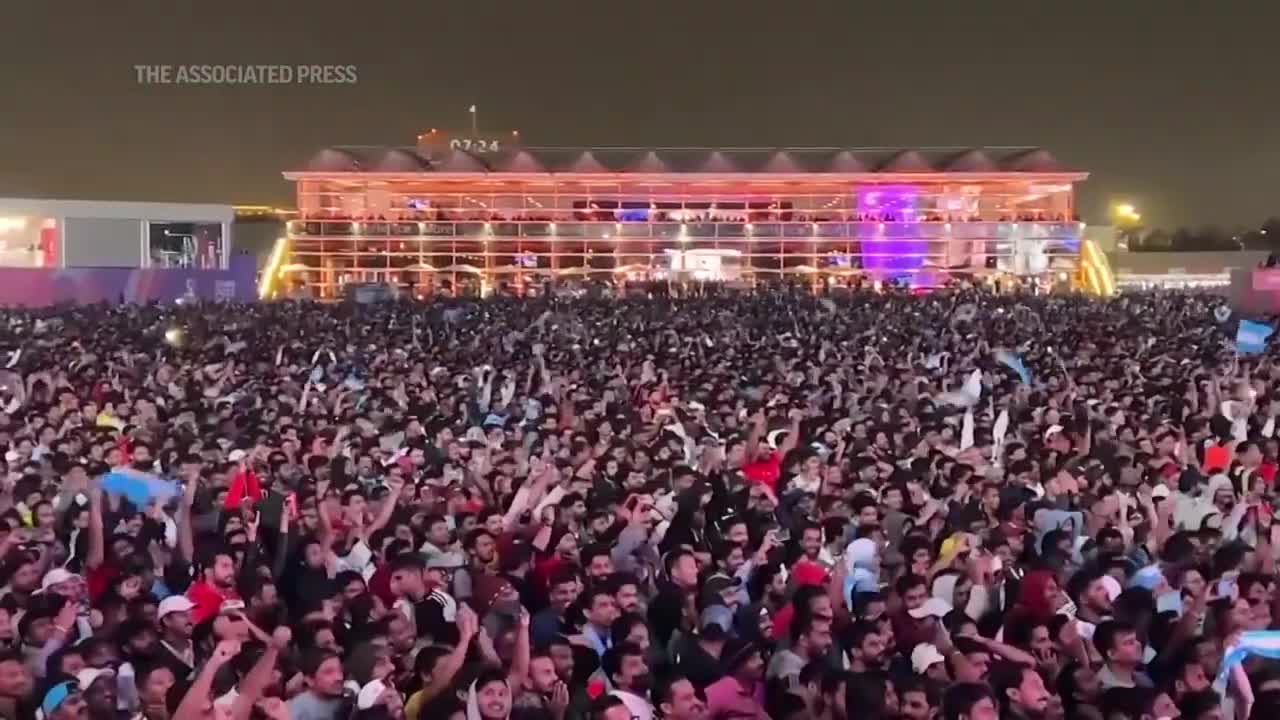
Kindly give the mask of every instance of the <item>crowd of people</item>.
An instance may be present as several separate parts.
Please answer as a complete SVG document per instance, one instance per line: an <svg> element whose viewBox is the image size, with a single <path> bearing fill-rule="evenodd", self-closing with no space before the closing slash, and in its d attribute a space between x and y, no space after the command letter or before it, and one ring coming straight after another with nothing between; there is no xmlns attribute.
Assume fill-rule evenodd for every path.
<svg viewBox="0 0 1280 720"><path fill-rule="evenodd" d="M953 292L861 292L827 298L775 290L691 298L494 300L471 302L67 307L4 313L0 331L0 718L60 720L895 720L1170 720L1241 720L1280 712L1280 665L1265 653L1226 652L1276 623L1277 512L1272 505L1280 442L1280 357L1233 349L1234 325L1208 296L1157 293L1108 300Z"/></svg>

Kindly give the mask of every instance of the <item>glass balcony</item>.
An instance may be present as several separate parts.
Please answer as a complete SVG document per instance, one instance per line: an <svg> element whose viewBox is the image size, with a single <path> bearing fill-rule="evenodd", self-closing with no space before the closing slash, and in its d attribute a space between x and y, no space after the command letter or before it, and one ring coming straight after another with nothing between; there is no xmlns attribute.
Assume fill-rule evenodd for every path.
<svg viewBox="0 0 1280 720"><path fill-rule="evenodd" d="M395 237L400 238L580 238L585 240L614 238L641 239L748 239L923 240L949 240L1005 241L1019 239L1058 241L1075 247L1083 233L1083 223L1073 222L760 222L754 223L732 222L632 222L466 221L432 222L326 220L307 219L288 221L288 234L295 238Z"/></svg>

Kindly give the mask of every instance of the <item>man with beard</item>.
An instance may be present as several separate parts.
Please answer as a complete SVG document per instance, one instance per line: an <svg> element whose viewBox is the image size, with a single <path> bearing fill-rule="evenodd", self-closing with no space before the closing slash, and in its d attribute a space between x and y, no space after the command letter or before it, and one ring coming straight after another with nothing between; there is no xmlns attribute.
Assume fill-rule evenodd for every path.
<svg viewBox="0 0 1280 720"><path fill-rule="evenodd" d="M664 720L705 720L707 713L706 703L700 698L697 690L688 678L676 675L659 686L655 693L654 698Z"/></svg>
<svg viewBox="0 0 1280 720"><path fill-rule="evenodd" d="M605 652L602 661L602 669L613 688L610 694L619 698L629 709L634 720L653 720L653 708L649 701L648 696L651 684L651 678L644 650L631 643L624 642L616 645Z"/></svg>
<svg viewBox="0 0 1280 720"><path fill-rule="evenodd" d="M806 614L792 624L790 646L775 653L769 663L767 677L790 682L799 677L801 670L809 663L824 657L830 649L832 644L831 621Z"/></svg>
<svg viewBox="0 0 1280 720"><path fill-rule="evenodd" d="M523 683L523 691L516 698L513 704L511 720L562 720L570 702L569 686L558 677L554 660L547 651L531 656L529 671Z"/></svg>
<svg viewBox="0 0 1280 720"><path fill-rule="evenodd" d="M191 678L196 666L194 646L192 642L194 627L191 616L195 606L186 596L177 595L166 598L160 603L157 615L161 635L160 640L159 659L168 665L180 681Z"/></svg>
<svg viewBox="0 0 1280 720"><path fill-rule="evenodd" d="M902 720L934 720L938 713L938 703L934 695L934 686L917 676L912 675L894 678L894 683L899 699L899 710Z"/></svg>
<svg viewBox="0 0 1280 720"><path fill-rule="evenodd" d="M499 569L496 537L485 528L477 528L466 535L462 544L469 558L469 564L455 572L453 578L454 598L459 601L471 600L478 575L496 575Z"/></svg>
<svg viewBox="0 0 1280 720"><path fill-rule="evenodd" d="M1095 625L1112 616L1112 601L1107 586L1108 579L1099 570L1080 570L1071 577L1066 586L1067 594L1077 606L1079 619Z"/></svg>
<svg viewBox="0 0 1280 720"><path fill-rule="evenodd" d="M1050 695L1039 673L1033 668L1002 662L994 665L991 676L991 687L1003 706L1002 718L1031 719L1043 717L1049 703Z"/></svg>
<svg viewBox="0 0 1280 720"><path fill-rule="evenodd" d="M640 584L633 575L626 573L613 573L606 581L606 586L612 591L619 610L623 613L643 615L646 610L643 596L640 589Z"/></svg>
<svg viewBox="0 0 1280 720"><path fill-rule="evenodd" d="M859 673L883 670L885 665L885 643L883 637L873 623L866 621L857 621L847 627L843 634L843 645L849 657L849 671Z"/></svg>
<svg viewBox="0 0 1280 720"><path fill-rule="evenodd" d="M206 619L216 616L225 601L240 599L235 586L236 570L232 553L223 547L214 547L204 552L201 561L200 579L189 587L186 594L194 605L191 618L193 623L198 625Z"/></svg>
<svg viewBox="0 0 1280 720"><path fill-rule="evenodd" d="M293 720L335 720L343 697L345 676L340 656L320 649L303 656L301 670L308 683L308 690L290 700L288 704L290 716Z"/></svg>
<svg viewBox="0 0 1280 720"><path fill-rule="evenodd" d="M150 666L161 653L161 649L156 629L142 620L124 622L118 631L119 643L122 645L126 662L120 665L117 688L119 696L119 710L136 710L140 706L137 673L137 668Z"/></svg>

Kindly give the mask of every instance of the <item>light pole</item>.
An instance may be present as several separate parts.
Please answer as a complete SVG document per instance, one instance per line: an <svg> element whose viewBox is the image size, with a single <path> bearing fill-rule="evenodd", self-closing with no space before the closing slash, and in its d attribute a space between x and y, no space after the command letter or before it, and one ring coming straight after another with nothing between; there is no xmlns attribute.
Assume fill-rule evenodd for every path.
<svg viewBox="0 0 1280 720"><path fill-rule="evenodd" d="M1127 250L1139 240L1142 216L1131 203L1120 203L1112 206L1112 216L1117 232L1117 237L1120 249Z"/></svg>

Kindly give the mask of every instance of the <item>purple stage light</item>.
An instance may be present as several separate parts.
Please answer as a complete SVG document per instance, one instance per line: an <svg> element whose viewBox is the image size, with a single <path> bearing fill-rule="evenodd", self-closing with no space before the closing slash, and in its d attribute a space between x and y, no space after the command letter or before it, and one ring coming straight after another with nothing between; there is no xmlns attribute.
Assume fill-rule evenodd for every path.
<svg viewBox="0 0 1280 720"><path fill-rule="evenodd" d="M857 207L861 216L876 215L883 221L873 226L863 225L862 253L864 269L885 277L896 277L922 268L929 249L928 241L920 238L921 228L915 217L920 193L917 187L909 185L890 185L857 194Z"/></svg>

